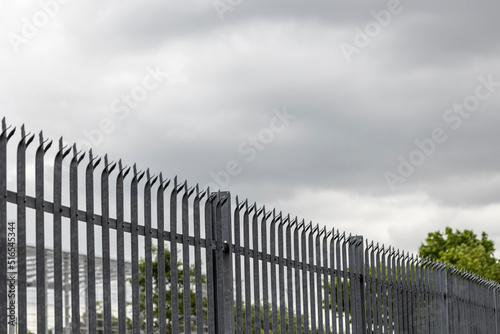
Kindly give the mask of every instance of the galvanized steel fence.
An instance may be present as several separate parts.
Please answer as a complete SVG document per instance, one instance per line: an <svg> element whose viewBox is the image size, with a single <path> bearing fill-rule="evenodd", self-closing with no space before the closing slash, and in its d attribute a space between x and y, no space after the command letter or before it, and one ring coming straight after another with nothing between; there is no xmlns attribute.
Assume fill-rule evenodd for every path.
<svg viewBox="0 0 500 334"><path fill-rule="evenodd" d="M0 141L0 301L0 334L10 332L27 333L29 328L39 333L98 332L98 321L102 318L104 333L182 333L337 333L341 334L394 333L412 333L445 334L472 333L499 334L500 315L498 311L500 296L498 284L450 266L415 257L401 251L367 242L363 238L320 227L235 198L234 203L229 192L212 192L194 187L145 172L110 162L104 157L99 182L93 179L101 160L89 152L84 174L79 166L86 155L75 147L66 148L60 140L51 164L46 163L46 154L52 144L40 134L34 160L34 175L27 175L27 149L34 138L22 128L16 158L8 158L7 145L15 131L7 127L4 118ZM36 268L36 315L30 320L27 274L27 238L35 237L36 263L28 265ZM63 288L63 245L69 239L71 290ZM8 229L14 211L16 252L11 254L13 244ZM48 261L53 272L53 285L46 285ZM82 253L86 256L86 272L81 273ZM9 181L16 185L16 192L8 189ZM47 260L47 241L53 250ZM12 278L15 282L14 299L11 293ZM103 257L96 264L96 249ZM139 192L139 184L145 175L143 190ZM47 164L52 173L50 177L45 171ZM131 273L124 271L130 261ZM30 187L34 189L34 196L29 194ZM69 166L63 162L68 155Z"/></svg>

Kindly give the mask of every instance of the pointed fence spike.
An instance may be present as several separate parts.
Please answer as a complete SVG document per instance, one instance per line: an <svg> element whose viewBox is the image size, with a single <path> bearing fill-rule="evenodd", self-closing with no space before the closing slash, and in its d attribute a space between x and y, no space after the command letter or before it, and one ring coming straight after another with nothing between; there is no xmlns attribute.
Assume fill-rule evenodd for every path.
<svg viewBox="0 0 500 334"><path fill-rule="evenodd" d="M44 147L44 152L47 152L52 145L53 141L51 139L47 144L45 148Z"/></svg>
<svg viewBox="0 0 500 334"><path fill-rule="evenodd" d="M7 134L7 140L8 140L15 134L16 128L15 126L11 131L11 132Z"/></svg>
<svg viewBox="0 0 500 334"><path fill-rule="evenodd" d="M34 138L35 138L35 134L31 134L26 135L28 136L26 143L26 147L27 146L32 142L33 142Z"/></svg>
<svg viewBox="0 0 500 334"><path fill-rule="evenodd" d="M315 226L317 227L313 227L312 230L311 234L313 234L318 230L319 226ZM312 226L312 221L310 223Z"/></svg>
<svg viewBox="0 0 500 334"><path fill-rule="evenodd" d="M304 222L303 221L299 223L297 227L297 230L301 229L304 225Z"/></svg>

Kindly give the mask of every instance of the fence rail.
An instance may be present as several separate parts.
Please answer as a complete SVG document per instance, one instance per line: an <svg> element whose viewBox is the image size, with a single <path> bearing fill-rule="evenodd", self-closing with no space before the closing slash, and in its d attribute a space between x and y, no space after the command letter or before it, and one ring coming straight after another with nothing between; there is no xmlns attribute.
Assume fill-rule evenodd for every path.
<svg viewBox="0 0 500 334"><path fill-rule="evenodd" d="M85 170L81 167L86 153L64 146L62 137L53 155L53 163L46 163L52 143L39 134L39 143L33 159L27 152L35 136L27 133L22 125L15 160L6 152L15 129L7 128L4 118L0 138L0 219L0 301L0 334L11 332L64 333L126 333L333 333L337 334L400 333L456 334L465 333L499 333L500 286L496 283L444 264L424 259L335 230L329 230L232 197L229 192L214 192L158 176L116 163L96 157L89 151ZM34 240L36 256L27 256L28 240ZM47 284L47 267L54 271L51 285ZM11 253L13 242L15 238L15 252ZM16 225L15 237L10 229Z"/></svg>

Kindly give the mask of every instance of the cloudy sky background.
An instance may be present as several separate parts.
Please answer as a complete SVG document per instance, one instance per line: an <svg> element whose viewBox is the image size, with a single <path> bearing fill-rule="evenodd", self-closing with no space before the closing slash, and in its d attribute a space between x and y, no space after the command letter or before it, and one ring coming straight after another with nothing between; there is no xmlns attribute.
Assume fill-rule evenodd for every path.
<svg viewBox="0 0 500 334"><path fill-rule="evenodd" d="M77 142L81 147L91 146L98 156L108 153L112 161L121 158L127 166L137 162L139 168L204 185L215 182L212 176L226 170L229 161L236 161L241 171L222 187L243 198L319 223L414 252L429 232L448 227L486 231L500 249L500 179L499 130L500 86L466 118L460 118L460 124L444 119L448 109L474 95L482 78L500 82L499 3L492 1L402 1L386 25L371 34L369 44L347 59L340 45L354 45L357 34L376 22L372 12L388 11L389 1L264 1L218 2L231 10L219 14L211 1L61 1L51 7L55 14L44 23L40 2L1 0L0 11L0 103L8 123L18 127L24 123L30 132L44 131L46 137L56 140L62 135L67 143ZM418 147L414 141L429 139L436 128L446 137L403 182L390 189L385 173L399 174L400 156L407 160ZM150 70L160 69L159 84L125 114L121 97L139 89ZM267 141L250 155L250 138L260 136ZM294 117L282 125L273 118L285 111ZM27 38L27 25L36 23L40 26ZM280 125L270 138L269 125ZM96 132L104 121L106 132Z"/></svg>

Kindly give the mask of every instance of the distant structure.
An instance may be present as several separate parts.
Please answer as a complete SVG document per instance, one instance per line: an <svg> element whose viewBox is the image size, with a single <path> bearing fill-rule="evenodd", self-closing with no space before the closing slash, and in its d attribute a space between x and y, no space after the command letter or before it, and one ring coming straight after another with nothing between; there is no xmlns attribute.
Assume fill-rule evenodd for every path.
<svg viewBox="0 0 500 334"><path fill-rule="evenodd" d="M28 330L35 333L37 328L36 305L37 307L36 288L36 248L33 246L26 246L27 266L27 310ZM46 267L47 315L48 333L54 333L53 325L54 323L54 288L53 251L48 248L45 252ZM64 329L64 333L71 333L71 287L70 264L70 252L63 251L63 281ZM87 272L87 257L84 253L79 255L80 288L82 304L81 309L82 324L81 333L88 333L86 317L85 311L87 307L86 303L88 290L86 282ZM96 256L96 281L101 283L96 285L98 324L97 332L103 332L102 321L102 258ZM118 299L117 292L117 283L116 272L117 260L110 260L111 269L112 292L111 296L113 304L116 304ZM131 277L131 263L125 262L125 273L126 277ZM8 333L18 333L17 328L11 325ZM128 288L126 299L129 303L131 300L131 292ZM118 334L118 327L116 323L113 323L113 332ZM113 318L118 317L114 313Z"/></svg>

